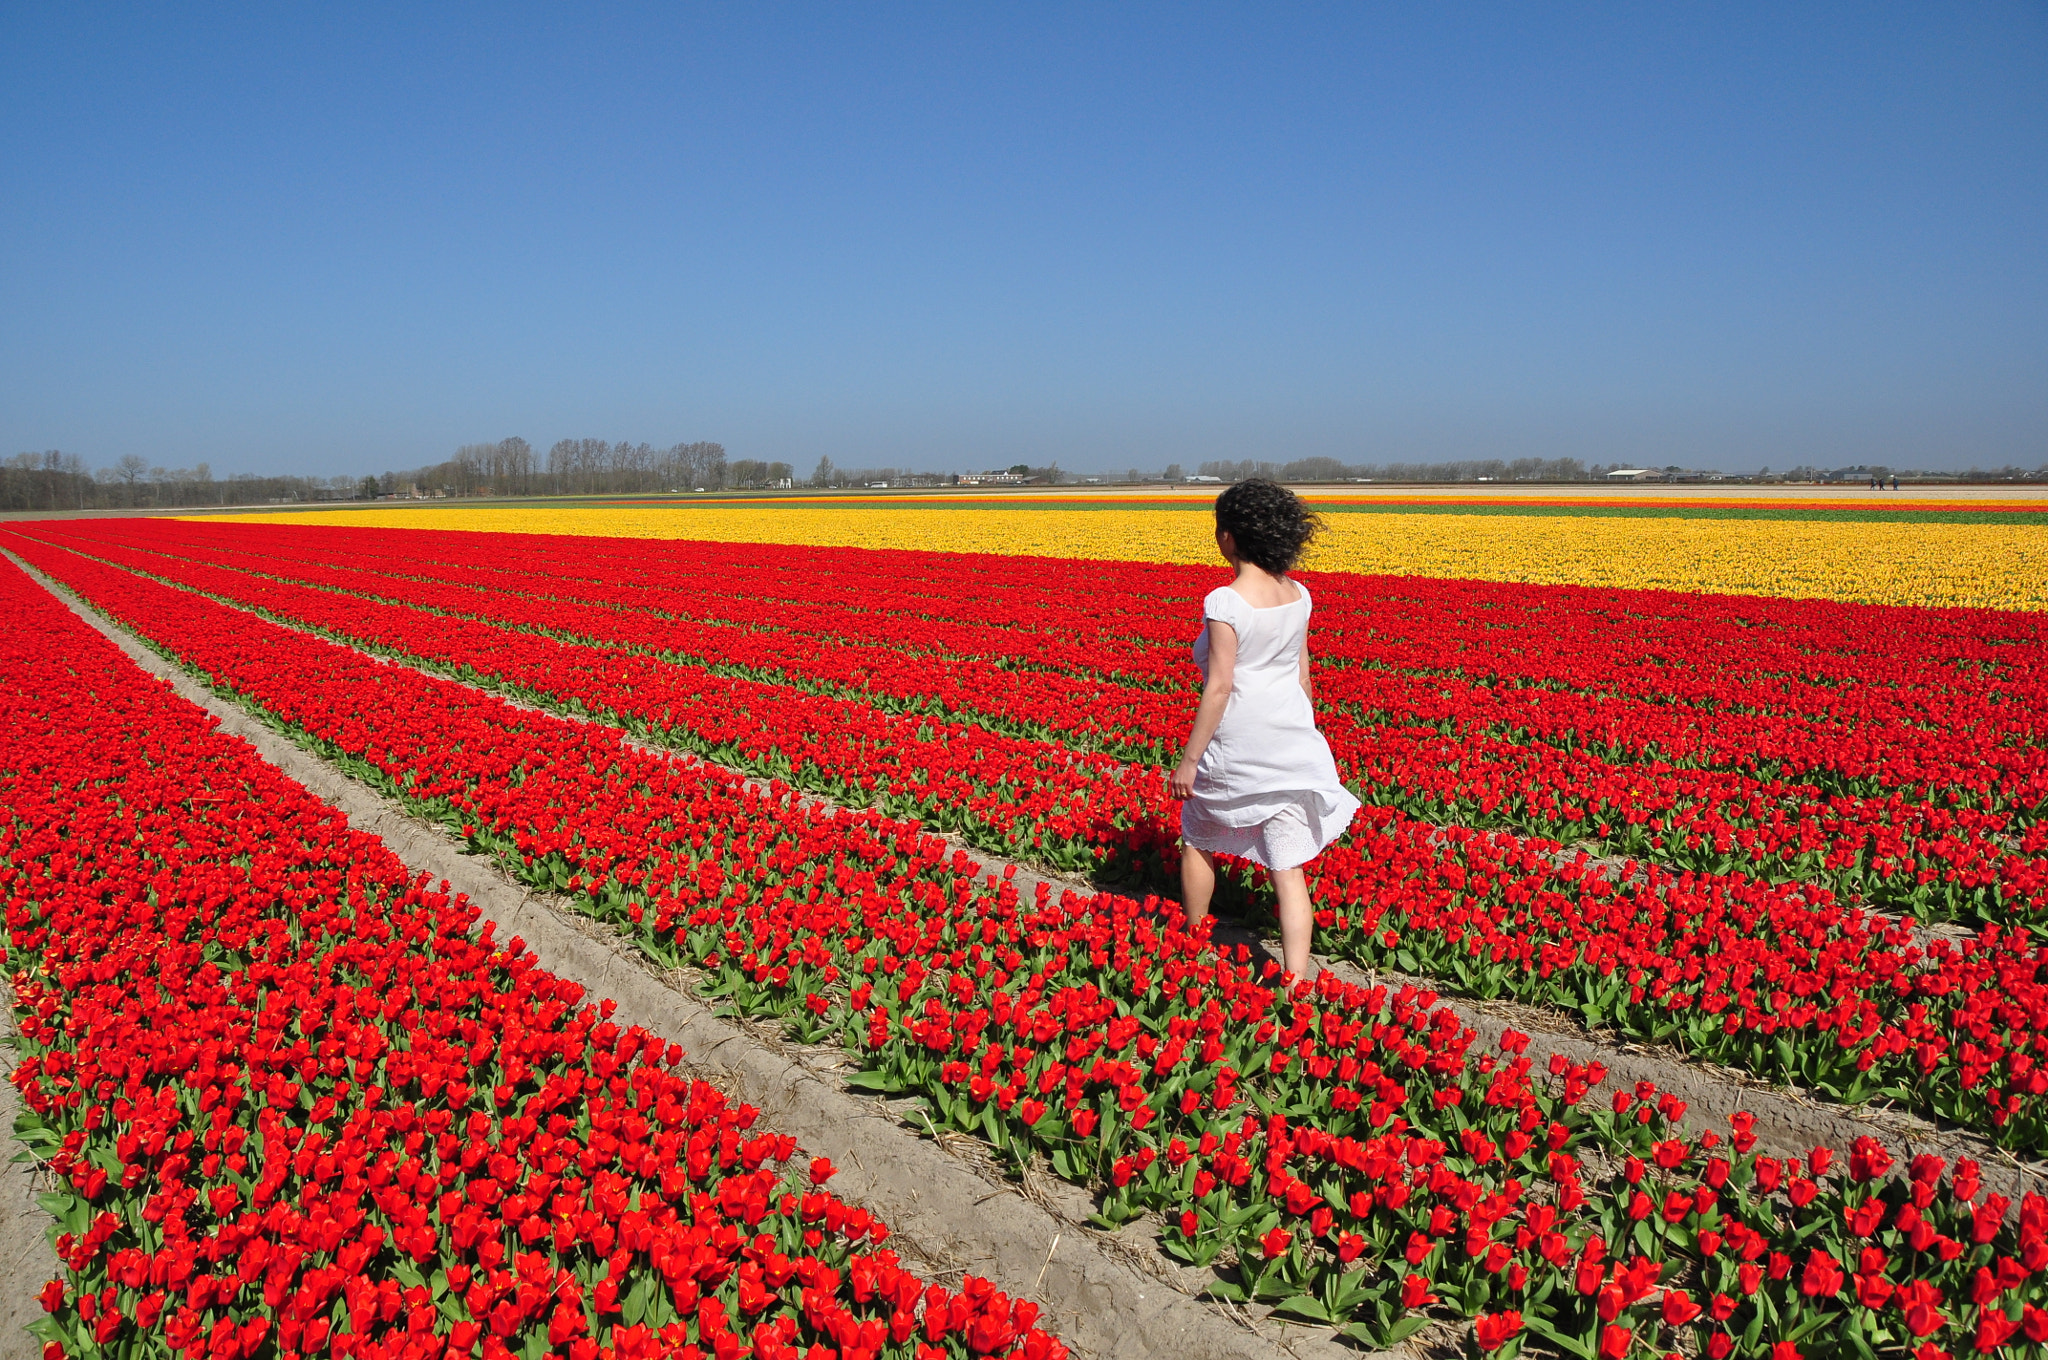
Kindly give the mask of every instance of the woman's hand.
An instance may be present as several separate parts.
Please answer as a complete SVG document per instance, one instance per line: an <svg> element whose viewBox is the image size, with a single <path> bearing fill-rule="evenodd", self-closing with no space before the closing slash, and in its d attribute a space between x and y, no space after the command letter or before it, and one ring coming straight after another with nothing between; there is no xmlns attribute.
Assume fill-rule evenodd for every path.
<svg viewBox="0 0 2048 1360"><path fill-rule="evenodd" d="M1174 770L1170 778L1170 789L1173 797L1184 801L1193 796L1197 769L1197 760L1193 757L1184 757Z"/></svg>

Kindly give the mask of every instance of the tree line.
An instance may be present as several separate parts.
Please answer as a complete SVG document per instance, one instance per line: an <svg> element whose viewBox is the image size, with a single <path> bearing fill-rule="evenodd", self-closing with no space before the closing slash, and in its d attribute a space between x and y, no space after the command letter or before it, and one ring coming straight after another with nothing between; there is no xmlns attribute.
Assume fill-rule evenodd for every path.
<svg viewBox="0 0 2048 1360"><path fill-rule="evenodd" d="M1245 459L1205 461L1198 466L1198 474L1230 482L1259 477L1292 482L1364 481L1413 482L1508 481L1577 482L1602 480L1610 469L1605 465L1586 466L1581 460L1570 458L1542 459L1537 458L1468 460L1433 463L1348 464L1329 457L1311 457L1283 463ZM1180 480L1183 475L1179 464L1167 468L1167 480Z"/></svg>
<svg viewBox="0 0 2048 1360"><path fill-rule="evenodd" d="M1250 459L1206 461L1198 465L1197 474L1229 482L1261 477L1288 482L1364 481L1401 483L1492 482L1604 482L1609 472L1629 466L1646 467L1650 464L1585 464L1574 458L1456 461L1433 463L1347 464L1329 457L1312 457L1283 463ZM1965 472L1895 470L1904 478L1966 483L1986 483L2048 480L2048 463L2030 472L2011 464L1989 470L1973 466ZM1829 472L1804 465L1774 477L1768 466L1753 474L1729 474L1766 480L1799 482L1856 480L1859 475L1890 475L1894 468L1858 465ZM1184 480L1181 464L1171 464L1162 474L1164 481ZM1672 475L1685 471L1672 464L1657 470Z"/></svg>
<svg viewBox="0 0 2048 1360"><path fill-rule="evenodd" d="M113 465L91 470L78 455L52 450L18 453L0 465L0 510L90 510L128 508L171 508L294 502L345 497L358 485L354 477L266 476L240 473L218 480L204 461L193 468L164 468L136 455L126 455Z"/></svg>
<svg viewBox="0 0 2048 1360"><path fill-rule="evenodd" d="M521 437L494 442L464 445L449 460L421 467L360 476L268 476L244 473L215 479L207 462L192 468L165 468L132 453L105 467L88 468L81 456L56 450L19 453L0 465L0 510L75 510L195 507L340 500L371 500L389 496L531 496L761 488L792 483L793 474L788 463L728 459L721 443L701 441L657 448L645 442L563 439L541 456Z"/></svg>
<svg viewBox="0 0 2048 1360"><path fill-rule="evenodd" d="M729 458L721 443L700 441L659 448L645 442L562 439L540 455L523 437L461 446L448 461L371 476L267 476L243 473L216 479L204 461L192 468L165 468L131 453L108 467L88 468L80 456L56 450L20 453L0 464L0 510L82 510L168 508L373 499L384 497L615 495L796 487L833 488L946 486L958 482L958 475L884 467L837 467L827 456L800 482L787 462ZM1325 456L1283 462L1251 459L1202 461L1196 475L1231 482L1257 476L1292 482L1590 482L1603 480L1610 467L1569 458L1354 464ZM1901 472L1909 478L1978 482L2048 481L2048 465L2031 471L2010 466L1958 474ZM1018 463L1006 471L1032 483L1057 485L1079 480L1053 463L1042 467ZM1183 465L1174 462L1157 474L1132 469L1122 480L1184 482ZM1776 480L1849 480L1841 474L1801 467ZM1892 471L1858 466L1851 473ZM1114 473L1085 480L1119 481Z"/></svg>
<svg viewBox="0 0 2048 1360"><path fill-rule="evenodd" d="M814 488L927 487L949 486L958 482L958 474L915 471L894 467L850 467L836 466L828 455L820 458L808 481L808 485ZM1019 466L1015 471L1030 471Z"/></svg>
<svg viewBox="0 0 2048 1360"><path fill-rule="evenodd" d="M388 474L426 494L475 495L598 495L722 489L736 485L765 485L770 479L790 477L787 464L770 465L753 460L728 461L723 445L711 441L679 443L661 449L646 442L560 439L542 457L522 438L514 437L496 442L461 446L450 461L402 474Z"/></svg>

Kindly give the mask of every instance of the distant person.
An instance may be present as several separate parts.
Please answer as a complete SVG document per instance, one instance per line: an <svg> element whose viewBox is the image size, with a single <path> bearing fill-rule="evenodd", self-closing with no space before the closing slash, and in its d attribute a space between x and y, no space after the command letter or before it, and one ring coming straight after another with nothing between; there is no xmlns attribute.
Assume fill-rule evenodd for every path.
<svg viewBox="0 0 2048 1360"><path fill-rule="evenodd" d="M1294 494L1271 480L1251 479L1232 486L1215 501L1215 544L1235 573L1234 581L1209 593L1204 602L1204 630L1194 644L1194 660L1205 676L1203 692L1184 754L1170 778L1172 796L1182 800L1182 895L1190 928L1206 917L1215 886L1215 856L1226 853L1267 867L1278 898L1284 967L1296 980L1308 977L1313 918L1303 867L1346 829L1361 804L1340 782L1331 752L1315 725L1307 632L1312 605L1306 588L1288 577L1320 523Z"/></svg>
<svg viewBox="0 0 2048 1360"><path fill-rule="evenodd" d="M1895 491L1899 490L1899 480L1896 474L1892 478L1892 485L1891 489Z"/></svg>

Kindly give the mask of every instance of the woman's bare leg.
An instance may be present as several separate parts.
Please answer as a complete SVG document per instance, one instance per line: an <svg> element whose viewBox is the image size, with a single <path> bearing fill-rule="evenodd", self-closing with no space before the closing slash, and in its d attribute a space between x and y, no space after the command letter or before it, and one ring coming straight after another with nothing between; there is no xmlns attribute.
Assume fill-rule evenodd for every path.
<svg viewBox="0 0 2048 1360"><path fill-rule="evenodd" d="M1181 864L1181 889L1187 925L1191 930L1207 916L1214 890L1216 878L1213 853L1183 844Z"/></svg>
<svg viewBox="0 0 2048 1360"><path fill-rule="evenodd" d="M1273 872L1270 876L1277 894L1284 968L1296 978L1305 981L1310 979L1310 956L1313 927L1313 910L1306 885L1304 870L1300 867Z"/></svg>

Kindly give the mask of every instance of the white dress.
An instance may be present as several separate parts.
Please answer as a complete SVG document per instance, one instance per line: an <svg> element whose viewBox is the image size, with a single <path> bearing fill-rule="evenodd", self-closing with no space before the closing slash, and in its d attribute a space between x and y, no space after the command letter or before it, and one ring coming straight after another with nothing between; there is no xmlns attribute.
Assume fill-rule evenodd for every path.
<svg viewBox="0 0 2048 1360"><path fill-rule="evenodd" d="M1308 591L1296 581L1300 594L1293 602L1260 610L1227 585L1212 592L1204 600L1204 629L1194 644L1194 660L1207 679L1209 657L1207 621L1218 620L1233 628L1238 642L1232 689L1219 728L1198 762L1193 795L1182 805L1181 828L1184 841L1194 847L1250 860L1277 871L1307 863L1345 831L1361 803L1341 784L1328 744L1316 729L1312 705L1299 682L1299 660L1312 608Z"/></svg>

